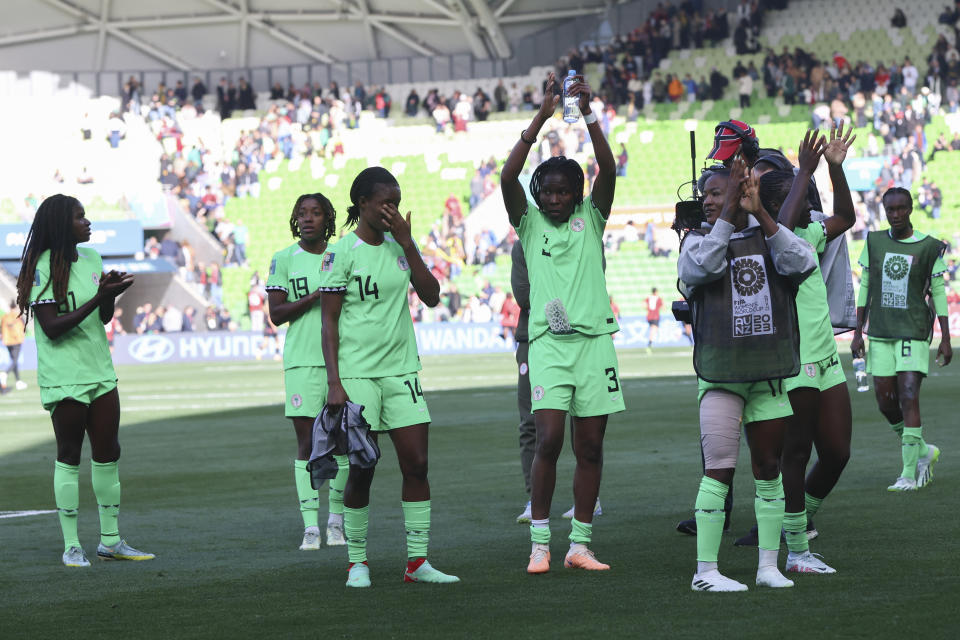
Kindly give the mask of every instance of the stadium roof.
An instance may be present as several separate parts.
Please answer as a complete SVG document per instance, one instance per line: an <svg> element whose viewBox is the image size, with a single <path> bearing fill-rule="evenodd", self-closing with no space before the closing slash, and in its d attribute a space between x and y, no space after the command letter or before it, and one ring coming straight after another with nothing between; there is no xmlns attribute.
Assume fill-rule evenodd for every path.
<svg viewBox="0 0 960 640"><path fill-rule="evenodd" d="M90 72L130 70L197 70L344 62L414 56L470 54L479 59L511 57L513 44L527 35L572 19L600 14L623 0L163 0L35 0L6 4L0 34L0 69L19 71L38 70Z"/></svg>

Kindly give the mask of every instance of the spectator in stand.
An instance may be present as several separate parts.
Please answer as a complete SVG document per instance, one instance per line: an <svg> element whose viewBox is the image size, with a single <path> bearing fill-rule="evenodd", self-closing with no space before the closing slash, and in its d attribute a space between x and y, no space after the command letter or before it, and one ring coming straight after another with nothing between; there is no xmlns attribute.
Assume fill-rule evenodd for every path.
<svg viewBox="0 0 960 640"><path fill-rule="evenodd" d="M180 332L193 332L196 313L195 307L187 305L184 309L182 315Z"/></svg>
<svg viewBox="0 0 960 640"><path fill-rule="evenodd" d="M729 83L728 79L714 67L711 71L709 84L710 86L710 98L713 100L721 100Z"/></svg>
<svg viewBox="0 0 960 640"><path fill-rule="evenodd" d="M420 106L420 98L415 88L411 88L411 90L407 97L405 105L405 112L408 117L416 117L418 114Z"/></svg>
<svg viewBox="0 0 960 640"><path fill-rule="evenodd" d="M500 309L501 322L502 330L501 337L506 340L508 336L513 340L518 326L521 309L511 293L507 292Z"/></svg>
<svg viewBox="0 0 960 640"><path fill-rule="evenodd" d="M749 108L751 105L751 97L753 90L753 79L748 72L744 69L736 79L738 88L739 102L741 108Z"/></svg>
<svg viewBox="0 0 960 640"><path fill-rule="evenodd" d="M203 99L208 92L206 85L203 82L200 77L195 77L194 82L191 88L191 95L194 105L198 110L202 110L202 103Z"/></svg>
<svg viewBox="0 0 960 640"><path fill-rule="evenodd" d="M907 27L907 21L906 17L904 13L901 8L896 8L893 16L891 19L891 26L895 28L901 29Z"/></svg>

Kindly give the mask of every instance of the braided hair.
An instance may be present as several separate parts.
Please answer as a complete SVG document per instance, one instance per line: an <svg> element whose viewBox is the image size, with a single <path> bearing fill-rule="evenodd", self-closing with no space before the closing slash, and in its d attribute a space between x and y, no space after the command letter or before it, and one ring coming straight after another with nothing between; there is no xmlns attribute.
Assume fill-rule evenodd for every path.
<svg viewBox="0 0 960 640"><path fill-rule="evenodd" d="M561 175L566 179L571 190L575 195L577 206L583 202L584 173L582 167L574 160L561 156L549 158L538 166L532 175L529 188L536 205L541 208L540 195L543 181L546 175L555 173Z"/></svg>
<svg viewBox="0 0 960 640"><path fill-rule="evenodd" d="M777 216L793 185L795 178L793 171L773 170L760 177L758 191L761 204L768 213L776 220ZM815 202L819 202L818 192L814 183L808 181L807 188L807 201L806 208L808 212ZM805 227L809 222L809 216L802 216L797 226Z"/></svg>
<svg viewBox="0 0 960 640"><path fill-rule="evenodd" d="M293 208L289 222L291 233L294 238L298 238L301 236L297 220L299 208L307 199L312 199L317 201L324 215L324 221L323 238L326 243L335 234L336 212L332 204L327 197L320 193L309 193L300 195L293 206Z"/></svg>
<svg viewBox="0 0 960 640"><path fill-rule="evenodd" d="M885 203L887 197L891 195L901 195L905 197L910 204L912 209L913 197L910 191L902 187L892 187L883 193L881 201Z"/></svg>
<svg viewBox="0 0 960 640"><path fill-rule="evenodd" d="M344 224L344 228L356 226L359 221L360 214L359 207L359 199L363 197L370 198L379 183L389 186L399 186L398 180L386 169L379 166L367 167L357 175L351 186L349 196L352 204L347 209L347 218Z"/></svg>
<svg viewBox="0 0 960 640"><path fill-rule="evenodd" d="M41 255L46 250L50 250L50 279L45 285L40 295L46 292L52 283L54 300L59 303L66 298L71 266L76 250L77 241L74 235L72 223L75 208L83 206L76 198L60 194L56 194L45 199L38 208L27 237L21 259L21 269L17 281L17 302L22 316L28 317L31 293L35 277L37 264Z"/></svg>

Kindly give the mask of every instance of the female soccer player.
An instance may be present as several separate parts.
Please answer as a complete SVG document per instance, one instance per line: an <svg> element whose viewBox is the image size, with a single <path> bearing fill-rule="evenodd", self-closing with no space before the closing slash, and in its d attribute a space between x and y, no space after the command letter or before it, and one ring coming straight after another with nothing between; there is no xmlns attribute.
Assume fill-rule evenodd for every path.
<svg viewBox="0 0 960 640"><path fill-rule="evenodd" d="M701 439L705 470L696 502L698 568L690 586L696 591L744 591L748 587L719 573L717 561L724 521L724 503L736 464L741 422L745 425L756 486L755 512L759 528L759 557L756 585L785 588L794 585L776 569L785 498L780 472L780 458L790 407L779 379L799 368L798 341L794 308L794 292L787 279L799 282L817 267L810 247L760 209L755 219L739 206L746 177L746 165L737 157L729 170L716 170L705 182L703 206L708 225L703 231L693 231L683 240L677 271L691 306L695 339L694 363L698 371Z"/></svg>
<svg viewBox="0 0 960 640"><path fill-rule="evenodd" d="M25 245L17 287L17 301L22 315L32 310L37 324L38 377L42 406L50 412L58 448L54 474L54 491L64 542L63 564L74 567L90 566L78 538L79 467L84 431L88 435L92 452L92 485L98 502L101 533L97 556L109 560L149 560L155 556L132 548L118 534L118 517L121 491L118 470L120 447L118 438L120 411L117 382L103 325L113 320L115 298L133 284L133 275L114 271L102 274L102 259L94 249L76 246L90 239L90 223L81 204L74 198L60 194L46 198L37 211Z"/></svg>
<svg viewBox="0 0 960 640"><path fill-rule="evenodd" d="M322 341L327 378L327 406L336 411L348 400L364 407L363 414L373 433L388 431L396 452L402 476L402 504L406 529L408 559L404 582L458 583L459 579L434 569L426 559L429 537L431 507L427 468L428 432L430 417L417 372L421 368L413 326L406 299L411 282L419 298L431 309L439 303L441 287L424 262L411 236L409 211L405 218L398 212L402 194L396 179L383 167L370 167L360 172L352 184L346 225L357 227L324 253L322 268ZM344 493L344 526L349 556L348 587L367 587L371 585L366 552L370 489L375 471L351 465Z"/></svg>
<svg viewBox="0 0 960 640"><path fill-rule="evenodd" d="M508 215L522 243L530 281L529 348L529 372L537 441L531 473L531 529L532 550L527 572L544 573L550 570L550 543L549 514L556 481L556 463L562 447L567 412L574 416L576 463L571 541L563 566L591 570L607 570L609 565L599 562L588 548L602 471L602 447L608 414L625 410L612 336L619 328L610 307L602 263L602 236L614 197L616 170L614 158L597 120L590 110L590 86L579 77L570 87L570 93L577 96L594 149L598 172L589 200L583 198L584 173L578 162L561 157L550 158L537 167L530 182L531 204L518 178L541 128L553 115L560 98L554 94L555 76L550 72L541 107L512 150L501 173L501 188Z"/></svg>
<svg viewBox="0 0 960 640"><path fill-rule="evenodd" d="M801 367L800 373L785 381L793 412L785 439L782 466L785 501L784 527L788 552L786 572L835 573L834 569L810 552L807 534L807 504L813 512L835 485L849 458L852 429L851 405L845 377L834 338L825 282L818 266L812 275L800 284L797 294ZM812 247L818 256L825 250L826 244L849 229L855 223L855 210L841 165L853 140L852 127L844 134L842 126L831 129L829 143L814 132L808 132L800 146L798 159L799 171L762 171L758 192L759 205L768 213L781 211L780 222ZM811 221L810 179L822 156L827 160L834 194L834 215L819 221ZM814 442L817 446L818 460L804 481L804 476Z"/></svg>
<svg viewBox="0 0 960 640"><path fill-rule="evenodd" d="M301 195L295 203L289 220L290 232L297 242L273 255L266 287L268 294L270 319L274 325L289 323L284 344L284 377L286 396L285 415L292 420L297 440L297 456L294 462L295 482L305 529L300 550L316 550L320 547L318 520L319 494L312 486L307 466L312 446L312 426L326 399L326 378L321 341L320 279L323 254L335 230L335 211L329 200L319 193ZM345 544L343 533L343 491L349 467L346 456L336 456L339 469L336 477L330 481L328 502L329 506L326 539L328 546Z"/></svg>

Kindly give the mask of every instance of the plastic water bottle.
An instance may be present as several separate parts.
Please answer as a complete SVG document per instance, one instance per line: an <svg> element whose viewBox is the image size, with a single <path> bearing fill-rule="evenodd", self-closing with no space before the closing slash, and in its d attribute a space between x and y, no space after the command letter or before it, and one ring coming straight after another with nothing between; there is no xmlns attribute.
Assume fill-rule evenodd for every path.
<svg viewBox="0 0 960 640"><path fill-rule="evenodd" d="M869 384L865 367L865 362L864 358L854 358L852 362L857 384L857 392L865 392L869 390Z"/></svg>
<svg viewBox="0 0 960 640"><path fill-rule="evenodd" d="M567 75L563 82L563 118L566 123L576 123L581 114L579 108L579 95L570 95L568 87L576 81L576 71L571 69Z"/></svg>

